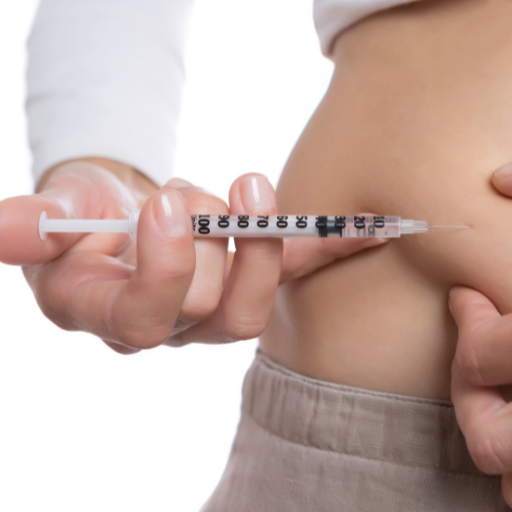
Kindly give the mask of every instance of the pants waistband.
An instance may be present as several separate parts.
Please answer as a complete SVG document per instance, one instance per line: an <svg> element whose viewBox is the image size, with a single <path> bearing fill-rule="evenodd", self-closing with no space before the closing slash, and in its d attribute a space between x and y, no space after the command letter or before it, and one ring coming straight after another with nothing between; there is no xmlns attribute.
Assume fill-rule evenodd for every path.
<svg viewBox="0 0 512 512"><path fill-rule="evenodd" d="M282 438L305 446L413 467L421 467L463 473L483 475L471 459L462 434L457 424L453 406L450 402L377 392L319 381L299 375L279 365L259 351L245 379L243 390L243 413L248 415L263 428Z"/></svg>

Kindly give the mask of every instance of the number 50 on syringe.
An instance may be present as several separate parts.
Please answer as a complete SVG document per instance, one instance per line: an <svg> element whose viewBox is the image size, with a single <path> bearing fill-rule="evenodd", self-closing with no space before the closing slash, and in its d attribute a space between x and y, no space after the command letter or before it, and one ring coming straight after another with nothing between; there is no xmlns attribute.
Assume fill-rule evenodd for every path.
<svg viewBox="0 0 512 512"><path fill-rule="evenodd" d="M194 237L278 238L291 237L322 237L367 238L379 237L386 238L397 238L405 234L427 233L430 228L460 229L468 229L470 226L431 226L425 221L402 219L398 216L364 216L278 215L256 215L199 214L191 216ZM103 219L99 220L89 219L48 219L45 211L40 215L39 230L41 238L45 240L48 233L59 232L72 232L91 233L95 232L126 233L135 241L140 210L133 210L128 219Z"/></svg>

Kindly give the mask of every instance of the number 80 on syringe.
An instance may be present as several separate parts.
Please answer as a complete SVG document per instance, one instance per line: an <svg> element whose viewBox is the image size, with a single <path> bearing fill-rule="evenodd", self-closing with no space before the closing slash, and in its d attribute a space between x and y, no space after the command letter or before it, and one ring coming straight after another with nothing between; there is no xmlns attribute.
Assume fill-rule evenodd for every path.
<svg viewBox="0 0 512 512"><path fill-rule="evenodd" d="M405 231L401 229L403 221L397 216L318 216L296 215L214 215L192 215L192 223L195 237L201 237L285 237L342 237L346 238L367 237L398 237Z"/></svg>

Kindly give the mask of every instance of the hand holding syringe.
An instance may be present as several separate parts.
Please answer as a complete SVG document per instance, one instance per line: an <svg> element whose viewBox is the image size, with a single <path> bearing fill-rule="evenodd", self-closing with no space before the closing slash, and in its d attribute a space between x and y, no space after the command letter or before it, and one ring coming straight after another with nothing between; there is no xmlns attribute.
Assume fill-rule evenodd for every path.
<svg viewBox="0 0 512 512"><path fill-rule="evenodd" d="M383 246L389 238L402 234L425 231L426 225L397 219L387 219L366 213L362 229L362 218L277 215L275 192L264 176L252 173L236 178L229 192L229 205L206 191L182 180L172 179L160 190L151 184L138 185L133 172L127 186L106 170L87 162L76 162L62 165L41 188L41 194L8 199L0 203L0 261L24 266L24 273L44 314L64 329L90 331L118 351L129 352L162 344L181 345L193 342L219 343L257 337L266 326L278 284L310 274L340 259L368 249ZM97 232L137 234L137 244L126 236L90 236L49 234L55 232ZM228 255L226 239L216 237L236 236L237 253ZM141 212L128 213L140 202L141 195L146 198ZM204 216L191 216L191 212L204 212ZM312 238L293 238L294 233ZM43 243L36 230L43 236L49 238ZM284 236L290 237L282 243L278 237Z"/></svg>
<svg viewBox="0 0 512 512"><path fill-rule="evenodd" d="M218 238L222 237L251 238L320 237L363 238L397 238L405 234L427 233L429 229L468 229L470 226L431 226L425 221L402 219L397 216L323 216L301 215L222 215L199 214L191 216L194 237ZM48 219L46 212L42 212L39 223L39 232L44 241L48 233L59 232L70 232L90 233L95 232L118 233L127 233L135 241L140 210L133 210L127 220Z"/></svg>

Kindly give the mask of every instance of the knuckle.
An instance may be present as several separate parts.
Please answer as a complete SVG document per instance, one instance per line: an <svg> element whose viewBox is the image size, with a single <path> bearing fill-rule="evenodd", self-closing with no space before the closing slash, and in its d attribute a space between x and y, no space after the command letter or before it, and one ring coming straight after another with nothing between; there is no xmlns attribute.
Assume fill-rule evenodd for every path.
<svg viewBox="0 0 512 512"><path fill-rule="evenodd" d="M211 294L205 294L197 298L192 298L185 301L180 314L181 317L193 323L198 322L210 316L216 311L219 302L219 298Z"/></svg>
<svg viewBox="0 0 512 512"><path fill-rule="evenodd" d="M253 339L259 337L264 331L267 323L261 320L249 317L247 318L239 317L235 320L229 322L224 330L223 339L225 342L229 342Z"/></svg>
<svg viewBox="0 0 512 512"><path fill-rule="evenodd" d="M166 342L171 334L175 321L175 312L169 308L165 300L156 301L153 293L139 293L136 289L128 287L125 293L113 298L113 304L111 308L107 308L108 312L104 322L108 333L107 338L114 343L120 344L133 349L144 350L155 348Z"/></svg>
<svg viewBox="0 0 512 512"><path fill-rule="evenodd" d="M138 349L134 349L115 343L113 343L110 341L102 338L102 341L112 350L119 354L124 355L132 355L138 353Z"/></svg>
<svg viewBox="0 0 512 512"><path fill-rule="evenodd" d="M135 314L131 315L133 318L126 319L125 317L114 313L108 322L109 328L109 332L108 339L112 342L132 349L141 350L147 350L155 348L163 344L169 337L172 329L167 325L163 324L159 324L157 319L149 319L143 315L141 316Z"/></svg>
<svg viewBox="0 0 512 512"><path fill-rule="evenodd" d="M157 347L163 344L169 337L169 333L167 330L153 329L131 329L126 331L115 339L115 343L137 350L149 350Z"/></svg>
<svg viewBox="0 0 512 512"><path fill-rule="evenodd" d="M192 258L180 258L184 261L177 261L173 260L172 263L162 264L145 270L137 269L132 278L133 286L138 289L144 289L150 287L155 290L160 290L166 293L176 286L186 285L190 286L195 272L195 260Z"/></svg>
<svg viewBox="0 0 512 512"><path fill-rule="evenodd" d="M470 429L466 436L466 442L470 453L475 463L479 469L485 473L492 474L501 474L508 471L506 462L504 456L506 451L505 446L500 437L496 432L491 432L490 428L481 424L477 424Z"/></svg>
<svg viewBox="0 0 512 512"><path fill-rule="evenodd" d="M158 275L151 275L160 282L167 281L172 281L172 282L185 279L189 279L191 280L195 272L196 266L195 258L186 257L173 260L172 265L163 265L158 270Z"/></svg>

